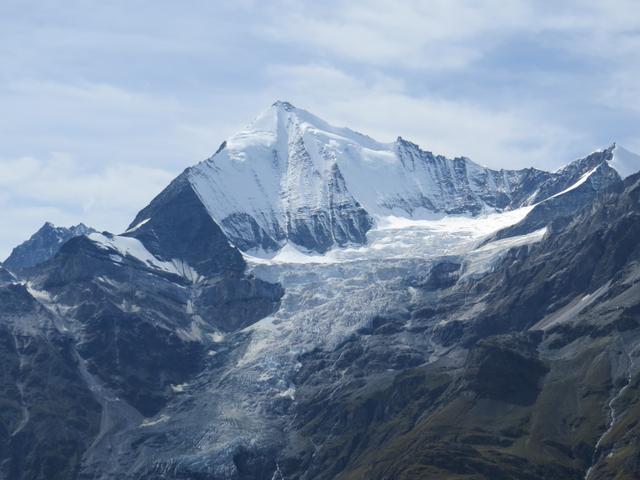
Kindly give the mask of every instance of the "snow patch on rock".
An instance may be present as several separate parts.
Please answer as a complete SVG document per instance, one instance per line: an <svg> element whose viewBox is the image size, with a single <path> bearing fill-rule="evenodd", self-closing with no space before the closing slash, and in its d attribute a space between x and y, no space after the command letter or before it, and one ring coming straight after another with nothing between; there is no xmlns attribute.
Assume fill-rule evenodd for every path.
<svg viewBox="0 0 640 480"><path fill-rule="evenodd" d="M199 281L203 278L197 272L184 261L176 259L169 261L159 259L146 249L144 245L137 238L115 235L107 235L100 233L92 233L87 237L96 244L99 248L110 252L110 258L117 263L121 263L125 257L132 257L146 266L153 269L181 276L194 283Z"/></svg>
<svg viewBox="0 0 640 480"><path fill-rule="evenodd" d="M618 145L616 145L613 151L613 156L609 163L610 166L616 170L623 179L624 179L631 175L640 171L640 155L633 153Z"/></svg>

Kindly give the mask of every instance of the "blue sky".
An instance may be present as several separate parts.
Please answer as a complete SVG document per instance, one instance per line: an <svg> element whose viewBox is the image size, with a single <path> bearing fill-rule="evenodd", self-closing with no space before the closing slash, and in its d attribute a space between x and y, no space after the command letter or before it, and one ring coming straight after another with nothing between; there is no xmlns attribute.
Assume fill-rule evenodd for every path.
<svg viewBox="0 0 640 480"><path fill-rule="evenodd" d="M182 169L209 156L223 140L277 99L285 99L337 125L347 125L385 142L401 135L439 154L468 156L486 166L512 168L531 166L552 169L615 140L636 153L640 150L640 6L636 0L567 0L562 2L522 0L338 1L313 2L281 0L260 1L130 0L95 1L2 0L0 8L0 258L47 220L64 226L82 221L99 229L121 232L136 213Z"/></svg>

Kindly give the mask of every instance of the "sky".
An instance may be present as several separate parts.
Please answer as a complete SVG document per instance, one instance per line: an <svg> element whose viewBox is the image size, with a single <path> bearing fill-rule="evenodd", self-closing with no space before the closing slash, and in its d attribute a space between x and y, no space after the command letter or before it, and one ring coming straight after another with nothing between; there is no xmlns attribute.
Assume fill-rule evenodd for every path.
<svg viewBox="0 0 640 480"><path fill-rule="evenodd" d="M509 0L442 0L258 1L86 0L1 0L0 5L0 260L47 221L64 226L83 222L100 230L122 232L138 211L185 168L212 155L220 143L278 99L286 100L336 125L350 127L382 141L392 141L400 135L434 152L450 156L467 156L484 165L499 168L535 167L552 170L615 141L633 151L640 152L640 3L635 0Z"/></svg>

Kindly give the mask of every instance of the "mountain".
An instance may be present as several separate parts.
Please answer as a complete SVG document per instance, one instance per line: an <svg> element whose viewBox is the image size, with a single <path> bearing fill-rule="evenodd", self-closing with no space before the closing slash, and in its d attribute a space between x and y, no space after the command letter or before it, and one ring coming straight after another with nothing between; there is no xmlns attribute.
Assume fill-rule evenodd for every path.
<svg viewBox="0 0 640 480"><path fill-rule="evenodd" d="M53 257L58 251L63 244L71 238L93 232L95 231L81 223L68 228L64 227L57 227L47 221L43 226L26 241L13 249L12 253L4 262L5 267L11 271L18 272L24 269L32 267L45 261Z"/></svg>
<svg viewBox="0 0 640 480"><path fill-rule="evenodd" d="M277 102L257 117L245 130L226 140L211 158L187 170L163 193L137 215L130 228L138 226L152 218L152 210L160 210L175 189L193 190L211 217L223 230L231 242L242 250L278 250L288 242L303 249L323 253L333 247L365 243L367 233L379 218L387 216L427 219L450 214L479 214L483 212L513 209L560 192L587 172L592 162L586 161L575 165L569 170L554 174L534 169L496 171L480 166L466 158L449 159L421 149L416 145L399 137L394 143L384 144L346 128L334 127L315 116L286 102Z"/></svg>
<svg viewBox="0 0 640 480"><path fill-rule="evenodd" d="M640 164L640 156L621 147L620 146L613 145L612 154L609 163L620 175L622 178L626 178L637 172Z"/></svg>
<svg viewBox="0 0 640 480"><path fill-rule="evenodd" d="M450 159L430 153L403 139L386 145L345 128L337 128L285 102L277 102L240 133L227 140L211 158L186 170L143 209L123 234L88 232L66 240L48 260L20 270L19 280L0 266L0 357L3 363L0 424L0 478L59 479L472 479L558 479L639 478L640 349L640 179L638 158L615 145L574 161L558 171L485 169L465 158Z"/></svg>

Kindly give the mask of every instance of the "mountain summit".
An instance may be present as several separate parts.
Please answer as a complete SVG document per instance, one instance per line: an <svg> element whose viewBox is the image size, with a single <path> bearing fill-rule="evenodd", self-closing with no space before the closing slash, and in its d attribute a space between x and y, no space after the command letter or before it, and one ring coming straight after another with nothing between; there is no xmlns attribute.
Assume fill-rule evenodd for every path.
<svg viewBox="0 0 640 480"><path fill-rule="evenodd" d="M609 165L616 170L623 179L624 179L639 171L640 171L640 156L614 143L611 148L611 157L609 161Z"/></svg>

